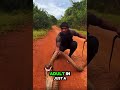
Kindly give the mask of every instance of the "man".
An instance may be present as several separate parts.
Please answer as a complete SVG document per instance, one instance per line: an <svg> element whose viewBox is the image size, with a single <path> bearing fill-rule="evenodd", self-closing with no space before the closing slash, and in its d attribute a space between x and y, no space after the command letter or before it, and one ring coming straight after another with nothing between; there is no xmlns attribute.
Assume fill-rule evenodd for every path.
<svg viewBox="0 0 120 90"><path fill-rule="evenodd" d="M61 31L56 38L56 47L58 51L62 51L63 53L66 49L70 49L69 57L71 57L75 50L76 50L77 46L77 42L75 41L73 41L73 36L79 36L77 37L86 39L86 37L78 33L73 30L70 30L68 24L65 22L64 22L60 25Z"/></svg>
<svg viewBox="0 0 120 90"><path fill-rule="evenodd" d="M81 34L77 33L76 31L72 30L69 29L69 25L65 22L64 22L60 25L61 31L57 36L56 39L56 50L53 55L50 61L50 63L53 63L53 59L54 59L61 53L59 52L63 52L67 49L70 49L69 56L70 58L74 52L77 48L77 42L75 41L73 41L73 36L76 36L80 38L86 39L86 37Z"/></svg>

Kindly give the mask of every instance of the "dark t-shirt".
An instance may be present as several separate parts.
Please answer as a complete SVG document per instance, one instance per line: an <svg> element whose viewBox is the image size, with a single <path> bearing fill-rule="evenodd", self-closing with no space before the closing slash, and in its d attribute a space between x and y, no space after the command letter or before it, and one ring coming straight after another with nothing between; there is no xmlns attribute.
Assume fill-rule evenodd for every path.
<svg viewBox="0 0 120 90"><path fill-rule="evenodd" d="M64 34L61 32L57 35L56 40L56 44L59 48L60 45L66 46L69 45L72 40L72 37L75 36L81 37L80 34L73 30L69 30L68 33Z"/></svg>

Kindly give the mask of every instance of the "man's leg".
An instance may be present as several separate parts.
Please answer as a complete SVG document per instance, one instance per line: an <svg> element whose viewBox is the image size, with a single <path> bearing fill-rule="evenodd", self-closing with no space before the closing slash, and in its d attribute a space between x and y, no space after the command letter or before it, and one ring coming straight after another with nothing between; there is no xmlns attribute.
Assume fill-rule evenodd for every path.
<svg viewBox="0 0 120 90"><path fill-rule="evenodd" d="M68 48L61 46L60 46L59 50L63 52Z"/></svg>
<svg viewBox="0 0 120 90"><path fill-rule="evenodd" d="M78 42L74 41L70 44L70 51L69 55L71 58L71 56L77 48L77 43Z"/></svg>
<svg viewBox="0 0 120 90"><path fill-rule="evenodd" d="M59 48L60 51L64 52L66 49L65 47L61 46ZM56 58L57 60L59 57L59 55L57 55ZM54 52L55 52L55 51L54 50ZM54 53L53 52L53 54L54 54Z"/></svg>

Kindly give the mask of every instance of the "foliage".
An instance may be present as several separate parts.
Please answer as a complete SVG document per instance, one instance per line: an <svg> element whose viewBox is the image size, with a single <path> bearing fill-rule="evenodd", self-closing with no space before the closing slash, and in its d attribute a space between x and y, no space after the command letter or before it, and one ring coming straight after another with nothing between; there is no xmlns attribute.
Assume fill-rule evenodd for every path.
<svg viewBox="0 0 120 90"><path fill-rule="evenodd" d="M18 29L18 26L23 26L29 23L32 23L32 12L31 12L33 4L32 5L32 1L28 0L0 0L0 21L1 19L0 26L0 34L7 33L9 31L13 31Z"/></svg>
<svg viewBox="0 0 120 90"><path fill-rule="evenodd" d="M16 10L32 10L33 3L32 0L0 0L0 10L6 12L10 12Z"/></svg>
<svg viewBox="0 0 120 90"><path fill-rule="evenodd" d="M104 13L93 10L89 10L89 12L93 13L98 17L104 19L109 22L116 26L117 24L119 27L120 19L120 15L109 13L105 13L104 11Z"/></svg>
<svg viewBox="0 0 120 90"><path fill-rule="evenodd" d="M40 38L44 37L47 33L49 31L45 30L41 29L42 30L33 30L33 38L34 40Z"/></svg>
<svg viewBox="0 0 120 90"><path fill-rule="evenodd" d="M33 6L33 28L36 29L46 29L52 27L50 26L57 23L57 19L52 15L50 15L45 11L42 9L38 9L38 8L34 3Z"/></svg>
<svg viewBox="0 0 120 90"><path fill-rule="evenodd" d="M115 13L113 14L119 14L120 16L120 0L88 0L88 4L86 5L88 5L88 9L92 10L90 9L95 10L102 13L113 13L111 14Z"/></svg>
<svg viewBox="0 0 120 90"><path fill-rule="evenodd" d="M1 19L0 26L0 33L5 33L9 31L14 31L18 29L18 26L23 26L28 24L32 22L32 18L31 20L32 16L31 12L27 12L26 10L26 13L20 12L21 11L17 12L15 13L17 14L10 13L0 12L0 21Z"/></svg>
<svg viewBox="0 0 120 90"><path fill-rule="evenodd" d="M79 30L75 29L71 29L74 30L79 33L83 35L87 36L87 32L84 30L79 29L81 30ZM85 29L85 28L84 27L84 29Z"/></svg>
<svg viewBox="0 0 120 90"><path fill-rule="evenodd" d="M59 21L59 23L66 21L70 26L72 28L80 29L81 26L86 26L87 18L86 17L87 13L87 9L86 0L82 0L81 2L74 2L72 1L73 4L72 7L70 7L66 10L64 15Z"/></svg>

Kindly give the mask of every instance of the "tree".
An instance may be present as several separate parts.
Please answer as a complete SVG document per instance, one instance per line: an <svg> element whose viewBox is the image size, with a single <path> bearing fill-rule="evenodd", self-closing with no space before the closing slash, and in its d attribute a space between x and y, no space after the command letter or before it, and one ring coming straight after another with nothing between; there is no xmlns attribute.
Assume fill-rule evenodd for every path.
<svg viewBox="0 0 120 90"><path fill-rule="evenodd" d="M49 15L47 12L42 9L38 9L38 8L34 3L33 5L33 28L36 29L46 29L51 27L51 25L53 25L57 23L57 19L52 15Z"/></svg>
<svg viewBox="0 0 120 90"><path fill-rule="evenodd" d="M120 0L88 0L88 4L86 5L88 5L88 9L97 11L103 13L111 13L114 14L112 13L116 14L120 14L120 5L119 7L120 3Z"/></svg>
<svg viewBox="0 0 120 90"><path fill-rule="evenodd" d="M72 28L80 29L81 26L86 26L87 18L87 7L86 0L82 0L81 2L76 2L70 1L73 3L72 7L70 7L66 10L64 15L61 19L60 22L66 21L71 27Z"/></svg>
<svg viewBox="0 0 120 90"><path fill-rule="evenodd" d="M32 0L0 0L0 9L1 11L10 12L16 10L32 10L33 3Z"/></svg>
<svg viewBox="0 0 120 90"><path fill-rule="evenodd" d="M57 24L57 19L52 15L50 15L49 18L51 22L52 26L53 25Z"/></svg>

